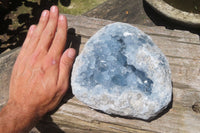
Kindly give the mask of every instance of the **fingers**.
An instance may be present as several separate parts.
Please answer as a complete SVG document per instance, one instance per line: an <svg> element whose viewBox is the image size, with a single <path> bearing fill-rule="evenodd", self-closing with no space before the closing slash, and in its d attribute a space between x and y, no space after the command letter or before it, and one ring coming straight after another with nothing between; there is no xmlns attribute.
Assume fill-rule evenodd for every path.
<svg viewBox="0 0 200 133"><path fill-rule="evenodd" d="M18 62L21 61L24 55L27 50L26 50L29 44L29 42L33 34L36 29L37 26L35 25L31 25L28 31L26 38L24 42L21 50L17 59L16 64L16 66Z"/></svg>
<svg viewBox="0 0 200 133"><path fill-rule="evenodd" d="M29 49L29 53L33 53L30 51L34 51L37 46L40 39L41 39L41 34L42 36L43 31L45 28L48 22L49 18L49 12L48 10L44 10L41 15L38 25L31 38L31 41L29 43L27 48Z"/></svg>
<svg viewBox="0 0 200 133"><path fill-rule="evenodd" d="M59 12L57 7L56 6L52 6L50 10L50 15L49 20L41 36L41 38L37 46L36 50L40 51L43 50L41 51L45 51L47 52L50 46L55 35L55 34L57 27Z"/></svg>
<svg viewBox="0 0 200 133"><path fill-rule="evenodd" d="M67 20L65 16L64 15L60 15L58 21L58 25L56 34L51 47L50 46L49 53L52 57L53 55L54 60L57 56L57 58L61 58L60 57L62 53L66 43L67 31Z"/></svg>
<svg viewBox="0 0 200 133"><path fill-rule="evenodd" d="M49 19L49 12L48 10L44 10L42 13L41 17L40 18L39 23L36 27L36 25L33 25L30 27L25 40L19 55L17 59L16 64L16 66L19 61L24 62L22 61L29 57L27 56L31 54L32 54L38 44L39 41L42 33L47 24L47 23ZM27 54L26 55L26 56L23 55Z"/></svg>
<svg viewBox="0 0 200 133"><path fill-rule="evenodd" d="M61 58L60 64L59 73L58 85L62 86L62 89L65 89L66 92L68 86L70 73L71 71L72 66L76 55L76 51L72 48L70 48L66 50L63 54Z"/></svg>
<svg viewBox="0 0 200 133"><path fill-rule="evenodd" d="M34 32L37 27L36 25L31 25L29 29L25 40L22 47L20 54L24 53L29 44L29 42Z"/></svg>
<svg viewBox="0 0 200 133"><path fill-rule="evenodd" d="M23 47L24 48L26 49L28 46L28 45L33 33L37 27L36 25L31 25L28 31L26 38L24 42Z"/></svg>
<svg viewBox="0 0 200 133"><path fill-rule="evenodd" d="M48 61L43 62L48 66L42 66L47 68L51 66L53 70L52 64L56 64L58 61L58 65L53 65L54 67L55 66L55 71L59 71L57 79L57 84L63 85L65 89L68 85L68 81L72 66L76 53L74 49L70 48L68 49L62 54L63 50L65 46L67 34L67 20L65 16L61 15L59 16L58 8L56 6L52 6L54 7L51 7L50 12L46 10L42 13L39 23L37 26L31 26L27 35L27 37L24 43L23 49L26 49L23 51L28 51L29 56L30 55L34 52L33 56L34 55L41 52L37 52L40 51L45 51L48 53L47 57ZM42 56L37 56L38 60ZM31 53L30 50L34 50Z"/></svg>

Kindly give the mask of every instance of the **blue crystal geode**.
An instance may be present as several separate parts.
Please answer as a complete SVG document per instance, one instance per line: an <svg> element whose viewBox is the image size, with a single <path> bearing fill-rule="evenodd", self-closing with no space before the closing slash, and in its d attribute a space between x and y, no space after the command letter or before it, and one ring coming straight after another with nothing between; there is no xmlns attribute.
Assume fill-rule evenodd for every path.
<svg viewBox="0 0 200 133"><path fill-rule="evenodd" d="M118 22L106 26L100 30L93 36L89 39L80 55L76 59L73 68L71 81L73 94L81 101L92 108L103 111L105 113L138 118L145 119L152 118L165 108L166 108L171 100L172 94L171 75L169 65L166 58L158 47L152 42L151 38L141 31L134 27L128 24Z"/></svg>

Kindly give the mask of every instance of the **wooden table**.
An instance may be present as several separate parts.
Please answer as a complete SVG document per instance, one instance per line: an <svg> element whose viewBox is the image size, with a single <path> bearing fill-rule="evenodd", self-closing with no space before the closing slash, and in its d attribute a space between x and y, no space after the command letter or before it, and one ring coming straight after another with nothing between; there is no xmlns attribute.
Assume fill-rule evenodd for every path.
<svg viewBox="0 0 200 133"><path fill-rule="evenodd" d="M168 133L170 132L177 133L190 132L195 133L200 132L200 104L197 104L200 100L200 47L199 36L185 31L168 30L162 27L149 27L138 25L134 25L152 37L153 41L156 43L166 56L169 62L172 73L173 91L173 98L172 102L167 109L160 114L156 119L149 122L135 119L131 119L113 116L112 116L99 112L88 107L79 101L68 91L64 100L66 103L62 104L58 110L51 115L47 115L32 131L44 133L44 132L53 133L59 132L80 133L86 133L90 132L94 133L113 133L146 132L164 132ZM98 30L102 27L113 22L105 20L85 17L81 16L76 16L66 15L68 19L69 30L68 43L81 51L88 39ZM13 64L20 49L16 49L6 54L0 56L0 108L4 105L8 99L9 83L10 76ZM196 106L193 106L196 102Z"/></svg>

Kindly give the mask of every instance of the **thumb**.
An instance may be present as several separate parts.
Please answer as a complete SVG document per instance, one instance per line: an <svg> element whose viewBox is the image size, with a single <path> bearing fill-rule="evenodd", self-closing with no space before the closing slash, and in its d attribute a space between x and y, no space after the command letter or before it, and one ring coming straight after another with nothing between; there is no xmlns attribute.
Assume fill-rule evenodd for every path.
<svg viewBox="0 0 200 133"><path fill-rule="evenodd" d="M75 49L71 48L68 48L63 54L61 57L59 70L59 74L58 85L64 88L61 88L67 90L67 88L69 85L69 78L71 70L76 54L76 53Z"/></svg>

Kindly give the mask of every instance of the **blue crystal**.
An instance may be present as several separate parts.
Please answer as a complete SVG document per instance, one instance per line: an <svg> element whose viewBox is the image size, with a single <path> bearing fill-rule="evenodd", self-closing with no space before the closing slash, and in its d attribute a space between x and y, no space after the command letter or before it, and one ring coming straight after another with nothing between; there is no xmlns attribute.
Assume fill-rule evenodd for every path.
<svg viewBox="0 0 200 133"><path fill-rule="evenodd" d="M148 119L154 116L168 105L171 100L172 91L170 70L169 65L165 57L157 46L152 42L151 38L136 28L130 25L122 23L115 23L106 26L99 31L92 37L89 40L85 46L81 54L77 57L73 67L72 78L72 89L74 94L78 99L94 109L98 109L110 114L116 114L118 115L135 117L144 119Z"/></svg>

